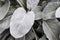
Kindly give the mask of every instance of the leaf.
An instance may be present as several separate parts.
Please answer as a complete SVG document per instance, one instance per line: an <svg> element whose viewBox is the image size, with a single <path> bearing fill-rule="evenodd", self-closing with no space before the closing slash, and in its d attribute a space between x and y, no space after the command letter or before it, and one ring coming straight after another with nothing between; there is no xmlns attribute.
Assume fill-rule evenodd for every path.
<svg viewBox="0 0 60 40"><path fill-rule="evenodd" d="M45 14L42 12L41 11L42 7L41 6L37 6L32 9L32 10L35 14L35 20L38 20L44 17L43 15Z"/></svg>
<svg viewBox="0 0 60 40"><path fill-rule="evenodd" d="M43 22L43 28L44 32L49 40L59 40L60 27L60 25L58 21L54 19L55 20L48 20Z"/></svg>
<svg viewBox="0 0 60 40"><path fill-rule="evenodd" d="M38 40L47 40L45 35L43 35L43 37Z"/></svg>
<svg viewBox="0 0 60 40"><path fill-rule="evenodd" d="M34 22L35 18L34 12L33 11L27 12L27 15L26 12L22 7L18 8L17 8L13 14L11 19L10 26L10 32L12 36L16 38L20 38L24 36L24 35L28 33L32 26Z"/></svg>
<svg viewBox="0 0 60 40"><path fill-rule="evenodd" d="M27 7L28 9L32 9L37 6L40 0L27 0Z"/></svg>
<svg viewBox="0 0 60 40"><path fill-rule="evenodd" d="M56 18L60 18L60 6L56 11L55 16Z"/></svg>
<svg viewBox="0 0 60 40"><path fill-rule="evenodd" d="M43 11L45 14L45 15L51 12L51 11L55 11L60 5L60 2L52 2L48 3L46 7L45 7Z"/></svg>
<svg viewBox="0 0 60 40"><path fill-rule="evenodd" d="M0 20L2 20L6 15L9 9L10 5L10 4L9 0L6 0L5 4L1 7L0 8Z"/></svg>
<svg viewBox="0 0 60 40"><path fill-rule="evenodd" d="M51 11L53 12L49 12L49 13L45 15L46 16L42 18L45 20L52 19L55 19L55 11Z"/></svg>
<svg viewBox="0 0 60 40"><path fill-rule="evenodd" d="M11 16L9 16L0 21L0 35L5 29L9 28L10 24L10 20Z"/></svg>

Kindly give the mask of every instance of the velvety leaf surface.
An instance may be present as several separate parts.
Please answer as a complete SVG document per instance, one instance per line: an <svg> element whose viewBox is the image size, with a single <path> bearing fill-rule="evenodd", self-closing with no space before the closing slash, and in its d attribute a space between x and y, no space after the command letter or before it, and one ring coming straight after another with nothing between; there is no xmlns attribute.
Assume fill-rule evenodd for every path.
<svg viewBox="0 0 60 40"><path fill-rule="evenodd" d="M13 37L18 38L22 37L27 33L28 33L32 26L34 22L35 18L34 12L30 11L29 13L28 11L26 15L26 11L21 7L19 8L17 8L13 14L11 19L10 26L10 32Z"/></svg>

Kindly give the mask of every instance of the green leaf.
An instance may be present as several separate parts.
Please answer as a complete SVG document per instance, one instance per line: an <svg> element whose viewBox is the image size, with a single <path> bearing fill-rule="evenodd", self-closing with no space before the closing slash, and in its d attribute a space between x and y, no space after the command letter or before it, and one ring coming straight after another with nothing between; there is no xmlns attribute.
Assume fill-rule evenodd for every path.
<svg viewBox="0 0 60 40"><path fill-rule="evenodd" d="M35 15L33 11L27 12L27 15L26 12L22 7L19 8L17 8L14 12L11 19L10 26L10 32L13 37L17 38L21 38L22 37L29 32L29 31L33 25L35 19Z"/></svg>
<svg viewBox="0 0 60 40"><path fill-rule="evenodd" d="M32 9L37 6L40 0L27 0L27 7L28 9Z"/></svg>
<svg viewBox="0 0 60 40"><path fill-rule="evenodd" d="M0 8L0 20L2 20L6 15L9 9L10 5L10 1L8 0L6 0L4 5L1 7Z"/></svg>
<svg viewBox="0 0 60 40"><path fill-rule="evenodd" d="M58 21L54 19L55 20L48 20L43 22L43 28L44 32L49 40L59 40L60 29L60 25Z"/></svg>

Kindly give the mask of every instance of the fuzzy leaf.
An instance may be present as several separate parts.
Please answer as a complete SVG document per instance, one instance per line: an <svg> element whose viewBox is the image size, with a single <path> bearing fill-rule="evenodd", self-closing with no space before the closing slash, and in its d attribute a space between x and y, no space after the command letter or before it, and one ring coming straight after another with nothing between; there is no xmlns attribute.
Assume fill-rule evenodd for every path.
<svg viewBox="0 0 60 40"><path fill-rule="evenodd" d="M55 16L57 17L55 18L60 18L60 6L56 11Z"/></svg>
<svg viewBox="0 0 60 40"><path fill-rule="evenodd" d="M32 26L34 22L35 18L34 12L30 11L29 13L28 11L26 15L26 11L21 7L21 8L16 9L12 16L10 24L10 32L13 37L18 38L22 37L27 33L28 33Z"/></svg>
<svg viewBox="0 0 60 40"><path fill-rule="evenodd" d="M28 9L32 9L37 6L40 0L27 0L27 7Z"/></svg>
<svg viewBox="0 0 60 40"><path fill-rule="evenodd" d="M60 25L58 21L56 20L46 20L48 21L44 21L43 24L43 28L44 32L49 40L59 40L60 27Z"/></svg>
<svg viewBox="0 0 60 40"><path fill-rule="evenodd" d="M9 9L10 5L10 1L8 0L6 0L5 4L1 7L0 8L0 20L2 20L6 15Z"/></svg>

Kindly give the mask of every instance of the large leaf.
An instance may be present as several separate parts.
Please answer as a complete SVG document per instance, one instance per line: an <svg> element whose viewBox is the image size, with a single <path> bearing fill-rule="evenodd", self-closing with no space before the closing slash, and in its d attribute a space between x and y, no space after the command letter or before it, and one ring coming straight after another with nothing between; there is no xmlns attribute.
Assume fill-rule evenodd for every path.
<svg viewBox="0 0 60 40"><path fill-rule="evenodd" d="M4 5L1 7L0 8L0 20L4 18L8 11L10 6L10 4L9 0L6 0Z"/></svg>
<svg viewBox="0 0 60 40"><path fill-rule="evenodd" d="M10 20L11 16L9 16L0 21L0 35L5 29L9 28L10 24Z"/></svg>
<svg viewBox="0 0 60 40"><path fill-rule="evenodd" d="M51 12L51 11L55 11L57 7L58 8L60 6L60 2L52 2L48 3L46 7L45 7L43 11L45 14L45 15Z"/></svg>
<svg viewBox="0 0 60 40"><path fill-rule="evenodd" d="M27 7L28 9L32 9L38 5L39 1L40 0L27 0Z"/></svg>
<svg viewBox="0 0 60 40"><path fill-rule="evenodd" d="M43 28L44 32L49 40L59 40L60 27L60 25L58 21L56 20L46 20L48 21L44 21L43 24Z"/></svg>
<svg viewBox="0 0 60 40"><path fill-rule="evenodd" d="M60 6L56 11L55 16L56 18L60 18Z"/></svg>
<svg viewBox="0 0 60 40"><path fill-rule="evenodd" d="M22 37L27 33L28 33L32 26L34 22L35 18L34 12L30 11L29 13L28 11L26 15L26 11L21 7L17 9L16 9L12 16L10 24L10 32L13 37L18 38Z"/></svg>

